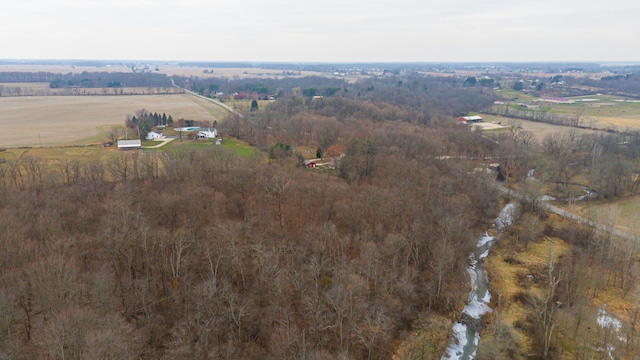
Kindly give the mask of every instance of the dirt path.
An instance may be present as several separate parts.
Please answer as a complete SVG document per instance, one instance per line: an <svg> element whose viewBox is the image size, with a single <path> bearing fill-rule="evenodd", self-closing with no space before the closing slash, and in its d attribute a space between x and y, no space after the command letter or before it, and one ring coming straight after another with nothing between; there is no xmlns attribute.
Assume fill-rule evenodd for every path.
<svg viewBox="0 0 640 360"><path fill-rule="evenodd" d="M177 138L163 138L165 139L161 139L159 144L151 146L144 146L141 148L146 149L154 149L159 148L163 146L176 139Z"/></svg>

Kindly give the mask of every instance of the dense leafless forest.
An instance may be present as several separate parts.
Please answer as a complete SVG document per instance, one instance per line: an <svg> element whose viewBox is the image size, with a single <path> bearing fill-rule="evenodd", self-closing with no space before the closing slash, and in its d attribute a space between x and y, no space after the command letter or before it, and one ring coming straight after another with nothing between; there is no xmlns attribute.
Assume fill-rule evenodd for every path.
<svg viewBox="0 0 640 360"><path fill-rule="evenodd" d="M299 167L295 155L265 162L258 158L239 158L218 149L171 153L121 153L104 163L81 164L73 160L52 165L29 156L2 164L1 286L2 356L9 358L275 358L388 358L419 314L454 312L466 290L466 251L477 232L473 230L496 212L496 198L475 177L434 158L449 146L449 138L471 137L464 129L412 126L415 110L375 100L358 101L343 97L323 100L320 106L298 97L279 100L253 120L228 119L223 131L264 147L279 141L328 149L333 145L346 154L335 171L311 172Z"/></svg>
<svg viewBox="0 0 640 360"><path fill-rule="evenodd" d="M563 189L585 168L599 197L611 197L638 190L637 161L640 142L636 134L566 135L540 139L515 127L491 139L450 122L453 117L488 106L495 100L483 89L467 89L458 78L388 78L348 84L316 79L263 82L269 93L284 89L278 99L259 112L230 117L220 124L220 133L247 141L265 153L276 143L309 148L332 160L335 168L312 172L300 166L302 158L294 152L265 157L240 157L218 148L165 152L122 152L103 162L62 161L52 164L30 156L0 164L0 338L0 358L145 359L389 359L419 320L437 316L455 319L468 293L468 256L482 230L488 226L499 210L499 195L490 184L496 176L474 171L475 164L461 159L493 157L501 164L498 178L524 180L530 168L538 168L536 176ZM423 347L420 358L439 358L447 341L446 336ZM292 90L337 88L332 95L314 99ZM523 201L529 219L546 216L534 201ZM579 297L575 282L565 281L564 297ZM248 88L245 83L221 84L219 89ZM460 161L442 161L442 155L459 157ZM579 246L581 233L570 232Z"/></svg>

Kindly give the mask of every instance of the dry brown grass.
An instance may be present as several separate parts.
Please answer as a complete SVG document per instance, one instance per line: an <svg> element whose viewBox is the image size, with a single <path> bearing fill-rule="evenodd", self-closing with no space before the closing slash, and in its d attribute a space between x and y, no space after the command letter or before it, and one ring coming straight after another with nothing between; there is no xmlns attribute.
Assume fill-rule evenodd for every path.
<svg viewBox="0 0 640 360"><path fill-rule="evenodd" d="M531 349L532 340L527 332L518 324L527 324L528 304L527 298L533 296L540 296L542 292L541 280L550 261L557 262L558 258L568 251L569 245L561 239L545 237L539 241L529 243L525 249L510 234L501 239L492 249L484 264L484 269L489 273L489 284L492 297L491 303L494 311L490 318L490 323L482 334L493 333L498 326L507 329L521 349ZM480 346L492 346L491 341L485 343L481 341ZM478 349L479 353L486 353L487 349Z"/></svg>
<svg viewBox="0 0 640 360"><path fill-rule="evenodd" d="M547 237L535 242L530 242L526 248L511 235L507 235L494 246L484 264L484 269L489 273L493 312L483 333L478 354L490 354L492 346L499 345L500 338L494 338L497 330L507 329L512 341L518 342L518 348L530 354L535 353L537 349L532 348L533 341L528 328L532 325L526 317L531 313L530 298L542 296L546 282L546 267L550 259L560 262L560 257L571 253L571 245L559 238ZM562 359L582 358L588 354L597 354L596 348L600 342L604 330L600 329L596 322L598 311L606 304L607 312L625 324L629 324L637 305L637 299L634 294L625 295L619 286L614 286L608 281L603 282L596 297L592 287L593 283L586 280L589 285L583 290L586 294L586 303L580 309L569 306L562 307L558 312L557 345ZM605 278L611 276L608 269L594 263L588 268L584 269L580 276L587 277L606 273ZM552 215L545 221L544 226L558 229L572 225L565 219ZM618 354L624 359L634 348L627 349L619 348ZM562 269L556 270L562 273Z"/></svg>
<svg viewBox="0 0 640 360"><path fill-rule="evenodd" d="M446 339L451 328L451 319L435 314L425 314L422 319L418 320L414 325L414 332L399 344L392 356L392 360L429 359L434 359L439 358L444 352L448 343L442 340Z"/></svg>
<svg viewBox="0 0 640 360"><path fill-rule="evenodd" d="M110 127L123 125L127 115L134 115L137 110L144 109L155 112L171 114L175 120L181 118L205 121L222 121L227 114L225 110L206 100L185 94L172 95L108 96L58 96L36 97L12 97L0 98L0 129L0 147L43 146L106 141Z"/></svg>

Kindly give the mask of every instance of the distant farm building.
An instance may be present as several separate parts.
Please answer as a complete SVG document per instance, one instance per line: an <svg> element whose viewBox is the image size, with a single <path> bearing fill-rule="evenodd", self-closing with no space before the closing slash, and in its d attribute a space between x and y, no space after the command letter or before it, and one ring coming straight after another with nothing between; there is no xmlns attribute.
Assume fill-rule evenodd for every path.
<svg viewBox="0 0 640 360"><path fill-rule="evenodd" d="M137 139L138 140L119 140L118 143L118 149L120 150L137 149L141 149L141 140Z"/></svg>
<svg viewBox="0 0 640 360"><path fill-rule="evenodd" d="M553 103L560 104L574 104L575 102L574 100L566 98L560 97L543 97L538 100L538 101L543 102Z"/></svg>
<svg viewBox="0 0 640 360"><path fill-rule="evenodd" d="M471 123L475 123L480 122L483 120L482 117L478 116L466 116L464 117L460 117L458 120L459 122L464 124Z"/></svg>

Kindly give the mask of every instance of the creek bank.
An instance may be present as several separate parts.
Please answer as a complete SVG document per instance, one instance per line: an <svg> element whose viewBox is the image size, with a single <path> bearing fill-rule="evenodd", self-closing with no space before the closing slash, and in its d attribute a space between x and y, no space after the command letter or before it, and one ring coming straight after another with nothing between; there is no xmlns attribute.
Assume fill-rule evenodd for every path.
<svg viewBox="0 0 640 360"><path fill-rule="evenodd" d="M482 266L485 259L488 255L492 245L501 235L505 227L513 222L516 206L513 202L504 206L494 223L494 227L497 231L497 236L491 236L486 233L478 240L477 249L469 255L469 265L467 269L471 280L471 290L463 310L458 319L452 326L453 335L446 350L441 359L446 360L452 359L465 360L474 359L480 338L479 333L483 327L481 317L491 311L489 304L491 296L488 290L488 277Z"/></svg>

